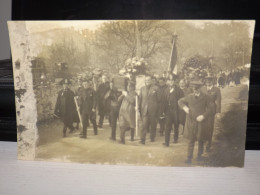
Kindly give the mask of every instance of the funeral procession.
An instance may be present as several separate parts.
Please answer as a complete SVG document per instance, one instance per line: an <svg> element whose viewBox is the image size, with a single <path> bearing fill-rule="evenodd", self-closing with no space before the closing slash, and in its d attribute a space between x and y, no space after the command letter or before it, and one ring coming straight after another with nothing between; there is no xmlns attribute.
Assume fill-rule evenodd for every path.
<svg viewBox="0 0 260 195"><path fill-rule="evenodd" d="M136 21L118 21L105 21L84 27L68 26L59 26L53 27L46 25L46 29L39 30L32 33L35 42L41 42L41 46L35 48L37 54L31 62L35 96L37 100L37 119L38 137L36 147L36 160L60 160L65 162L142 165L175 166L243 166L245 134L251 53L251 47L252 41L249 34L249 26L242 22L204 22L200 23L181 21L140 20Z"/></svg>

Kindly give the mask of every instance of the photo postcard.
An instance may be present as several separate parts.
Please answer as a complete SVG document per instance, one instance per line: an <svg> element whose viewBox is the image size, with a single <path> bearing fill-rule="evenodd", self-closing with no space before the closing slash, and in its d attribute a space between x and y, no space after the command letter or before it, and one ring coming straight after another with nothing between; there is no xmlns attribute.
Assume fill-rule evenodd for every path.
<svg viewBox="0 0 260 195"><path fill-rule="evenodd" d="M244 162L250 70L255 20L90 20L87 21L8 21L11 48L15 93L17 124L18 160L39 160L78 163L122 165L159 166L244 167Z"/></svg>

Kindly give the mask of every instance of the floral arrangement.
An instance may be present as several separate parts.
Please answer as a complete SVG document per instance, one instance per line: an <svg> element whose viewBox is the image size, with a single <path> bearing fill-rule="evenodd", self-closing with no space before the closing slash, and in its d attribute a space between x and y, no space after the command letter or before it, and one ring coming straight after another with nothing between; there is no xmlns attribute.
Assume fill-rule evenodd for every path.
<svg viewBox="0 0 260 195"><path fill-rule="evenodd" d="M133 58L131 58L127 59L124 66L119 72L120 75L125 75L130 74L137 75L141 75L145 74L148 68L148 64L144 59L144 58L137 59L139 58L135 57Z"/></svg>
<svg viewBox="0 0 260 195"><path fill-rule="evenodd" d="M203 80L208 74L211 70L212 68L210 62L210 58L206 58L202 56L198 55L194 55L196 56L191 57L185 61L184 66L182 72L183 70L184 75L185 75L190 78L197 78Z"/></svg>

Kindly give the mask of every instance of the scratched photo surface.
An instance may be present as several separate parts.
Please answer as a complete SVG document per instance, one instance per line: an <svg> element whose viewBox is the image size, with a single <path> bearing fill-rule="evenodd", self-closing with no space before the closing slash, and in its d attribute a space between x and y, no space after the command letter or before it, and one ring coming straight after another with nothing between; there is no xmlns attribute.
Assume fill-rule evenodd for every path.
<svg viewBox="0 0 260 195"><path fill-rule="evenodd" d="M255 21L250 20L130 20L100 20L96 21L8 21L12 57L15 92L17 124L18 159L25 160L41 160L77 163L148 166L194 166L217 167L244 167L244 161L248 99L252 46Z"/></svg>

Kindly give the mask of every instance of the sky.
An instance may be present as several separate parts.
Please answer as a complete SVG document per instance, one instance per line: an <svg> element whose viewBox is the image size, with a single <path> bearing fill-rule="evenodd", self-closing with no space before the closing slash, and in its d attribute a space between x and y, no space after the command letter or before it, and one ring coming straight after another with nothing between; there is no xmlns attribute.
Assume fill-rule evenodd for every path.
<svg viewBox="0 0 260 195"><path fill-rule="evenodd" d="M75 30L79 30L84 29L94 30L98 28L99 26L105 22L107 22L110 20L83 20L81 21L77 20L74 20L70 21L28 21L26 22L26 26L29 32L33 33L35 32L39 32L51 30L57 28L63 28L74 27ZM229 23L232 21L230 20L190 20L185 22L190 22L194 24L198 27L203 27L205 23L210 23L208 22L217 23ZM252 20L242 20L249 23L250 27L250 33L254 33L254 21Z"/></svg>

